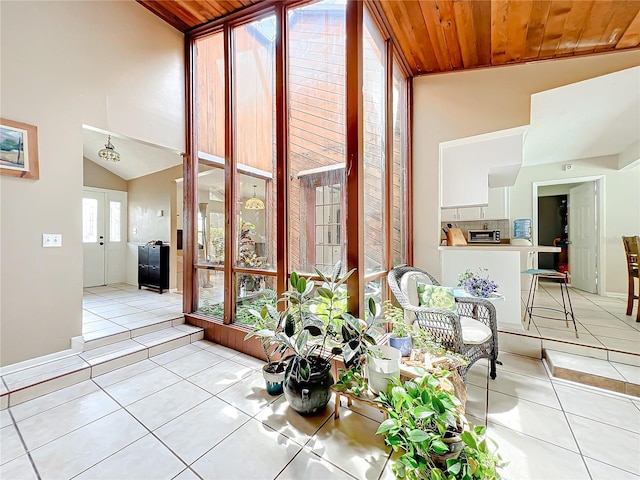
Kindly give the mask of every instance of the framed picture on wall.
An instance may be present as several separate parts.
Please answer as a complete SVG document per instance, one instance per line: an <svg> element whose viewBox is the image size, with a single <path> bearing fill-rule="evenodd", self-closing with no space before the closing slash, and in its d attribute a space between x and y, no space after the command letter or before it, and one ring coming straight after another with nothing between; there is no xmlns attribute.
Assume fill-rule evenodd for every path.
<svg viewBox="0 0 640 480"><path fill-rule="evenodd" d="M39 179L38 147L37 140L37 127L35 126L2 118L0 118L0 174L22 178Z"/></svg>

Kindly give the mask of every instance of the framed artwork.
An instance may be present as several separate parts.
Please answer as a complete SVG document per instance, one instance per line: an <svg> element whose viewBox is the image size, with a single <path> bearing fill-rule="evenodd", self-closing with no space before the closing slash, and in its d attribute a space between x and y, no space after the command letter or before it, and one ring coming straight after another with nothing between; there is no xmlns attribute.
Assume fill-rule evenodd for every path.
<svg viewBox="0 0 640 480"><path fill-rule="evenodd" d="M0 118L0 174L22 178L39 179L38 147L37 142L37 127L35 126L2 118Z"/></svg>

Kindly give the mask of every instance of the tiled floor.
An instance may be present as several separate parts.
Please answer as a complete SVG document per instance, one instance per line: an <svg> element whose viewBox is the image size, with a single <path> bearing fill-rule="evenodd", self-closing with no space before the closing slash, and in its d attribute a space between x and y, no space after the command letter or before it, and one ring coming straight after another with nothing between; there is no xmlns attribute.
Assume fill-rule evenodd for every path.
<svg viewBox="0 0 640 480"><path fill-rule="evenodd" d="M570 288L570 294L577 325L579 338L576 338L573 326L571 322L566 326L562 314L557 312L543 314L563 319L562 320L534 317L529 333L547 339L565 341L577 344L630 353L640 355L640 322L635 321L635 307L632 316L626 316L626 300L617 298L600 296L582 291L574 288ZM540 281L539 286L535 299L535 306L562 308L559 284ZM527 298L528 290L523 290L522 295L523 314Z"/></svg>
<svg viewBox="0 0 640 480"><path fill-rule="evenodd" d="M390 479L389 449L375 433L380 419L379 411L342 409L340 419L334 421L331 403L323 414L304 418L290 409L283 396L271 397L264 390L260 361L207 341L199 341L0 411L1 478L110 479L255 479ZM487 379L487 361L478 362L468 374L467 411L470 422L488 425L489 436L499 444L502 457L510 463L503 470L504 479L607 479L640 478L640 401L551 379L541 361L504 353L496 381Z"/></svg>
<svg viewBox="0 0 640 480"><path fill-rule="evenodd" d="M182 295L166 291L161 294L154 290L140 289L132 285L122 283L105 286L86 288L83 293L83 335L86 342L100 338L125 332L135 329L152 325L165 321L174 319L182 315Z"/></svg>

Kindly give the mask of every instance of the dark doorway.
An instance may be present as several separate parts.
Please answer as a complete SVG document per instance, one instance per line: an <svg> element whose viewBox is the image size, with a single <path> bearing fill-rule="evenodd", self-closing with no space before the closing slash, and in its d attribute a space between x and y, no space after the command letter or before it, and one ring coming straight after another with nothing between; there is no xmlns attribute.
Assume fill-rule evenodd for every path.
<svg viewBox="0 0 640 480"><path fill-rule="evenodd" d="M567 243L568 233L568 218L567 214L568 196L564 195L538 196L538 245L559 246L562 250L558 253L539 253L538 260L538 267L544 269L554 269L560 271L568 271L568 265Z"/></svg>

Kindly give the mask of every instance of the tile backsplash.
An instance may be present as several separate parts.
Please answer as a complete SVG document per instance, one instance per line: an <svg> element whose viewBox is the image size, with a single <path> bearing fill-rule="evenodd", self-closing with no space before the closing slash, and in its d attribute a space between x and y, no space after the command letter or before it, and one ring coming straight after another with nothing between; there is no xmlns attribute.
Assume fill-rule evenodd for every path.
<svg viewBox="0 0 640 480"><path fill-rule="evenodd" d="M480 230L484 229L493 230L500 230L501 237L501 241L504 242L509 240L511 234L510 225L510 220L482 220L468 221L446 222L441 223L441 228L446 228L448 223L450 223L455 227L459 227L467 238L467 230ZM444 233L441 233L441 237L444 238Z"/></svg>

